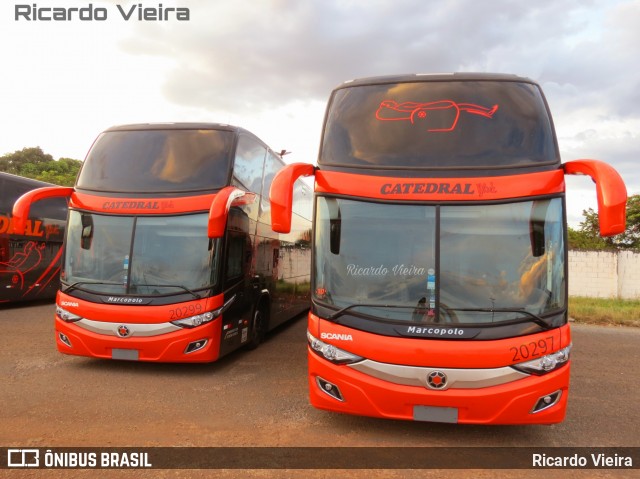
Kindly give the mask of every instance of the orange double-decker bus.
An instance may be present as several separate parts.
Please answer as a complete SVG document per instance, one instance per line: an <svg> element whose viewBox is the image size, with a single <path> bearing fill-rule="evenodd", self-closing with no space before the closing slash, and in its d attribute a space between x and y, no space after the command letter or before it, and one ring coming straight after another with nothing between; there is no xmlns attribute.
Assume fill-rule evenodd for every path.
<svg viewBox="0 0 640 479"><path fill-rule="evenodd" d="M268 331L308 309L312 189L298 181L295 186L294 227L287 235L271 231L271 209L267 192L277 171L285 165L279 156L248 130L223 124L131 124L112 128L99 135L85 159L74 188L40 188L26 194L17 201L13 210L14 229L22 230L32 204L44 198L68 197L69 211L55 321L56 346L61 353L111 359L175 362L210 362L240 347L256 347Z"/></svg>
<svg viewBox="0 0 640 479"><path fill-rule="evenodd" d="M498 424L557 423L564 419L568 398L571 340L567 309L567 239L564 175L589 174L596 183L601 233L608 236L624 231L626 195L624 183L613 168L597 160L578 160L562 164L549 109L538 83L512 75L453 74L449 75L412 75L363 79L345 83L333 91L327 109L317 165L291 164L279 173L270 189L274 231L287 232L290 226L292 185L301 176L315 175L315 210L312 246L312 305L308 320L308 367L311 404L320 409L377 417L451 423Z"/></svg>

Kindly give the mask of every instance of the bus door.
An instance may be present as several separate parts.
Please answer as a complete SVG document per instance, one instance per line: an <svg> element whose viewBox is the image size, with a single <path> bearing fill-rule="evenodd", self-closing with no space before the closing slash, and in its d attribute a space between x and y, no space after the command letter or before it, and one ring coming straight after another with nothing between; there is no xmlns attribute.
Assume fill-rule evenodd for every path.
<svg viewBox="0 0 640 479"><path fill-rule="evenodd" d="M252 310L252 305L254 301L254 293L251 282L252 241L249 232L249 218L240 208L232 207L229 213L226 235L226 247L225 263L223 267L224 303L229 305L222 317L222 325L220 355L224 355L249 341Z"/></svg>

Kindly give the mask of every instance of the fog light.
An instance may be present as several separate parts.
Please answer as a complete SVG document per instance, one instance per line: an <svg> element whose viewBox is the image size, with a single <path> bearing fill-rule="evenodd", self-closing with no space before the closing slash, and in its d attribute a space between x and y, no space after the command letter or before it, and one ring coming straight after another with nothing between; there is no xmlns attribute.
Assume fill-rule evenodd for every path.
<svg viewBox="0 0 640 479"><path fill-rule="evenodd" d="M540 412L553 406L558 402L562 394L562 390L558 390L548 395L543 396L539 398L531 412L534 413Z"/></svg>
<svg viewBox="0 0 640 479"><path fill-rule="evenodd" d="M339 401L343 402L344 400L340 391L337 386L319 377L316 377L316 381L319 388L326 394Z"/></svg>
<svg viewBox="0 0 640 479"><path fill-rule="evenodd" d="M72 348L72 345L68 337L64 334L60 332L59 331L58 336L60 341L64 344L71 348Z"/></svg>
<svg viewBox="0 0 640 479"><path fill-rule="evenodd" d="M200 340L191 342L187 347L184 352L184 354L188 354L202 349L207 345L208 341L207 339L202 339Z"/></svg>

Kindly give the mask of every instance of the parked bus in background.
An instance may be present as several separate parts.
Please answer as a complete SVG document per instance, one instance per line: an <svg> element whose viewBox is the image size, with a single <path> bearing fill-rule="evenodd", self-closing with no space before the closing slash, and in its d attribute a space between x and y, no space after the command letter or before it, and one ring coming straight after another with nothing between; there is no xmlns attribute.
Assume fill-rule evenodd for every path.
<svg viewBox="0 0 640 479"><path fill-rule="evenodd" d="M11 212L15 201L23 194L34 189L51 185L46 183L6 173L0 172L0 304L38 299L49 299L54 298L59 287L60 262L67 211L67 201L61 198L44 201L34 207L26 221L24 230L21 235L14 233Z"/></svg>
<svg viewBox="0 0 640 479"><path fill-rule="evenodd" d="M210 362L242 346L256 347L268 331L309 308L309 290L311 189L299 182L295 184L294 226L289 234L272 233L268 190L276 172L284 166L283 160L258 138L242 128L218 124L143 124L110 128L97 137L84 162L74 188L45 188L28 193L17 202L14 209L16 228L26 218L31 204L50 196L68 196L70 208L55 321L57 347L62 353L112 359L176 362Z"/></svg>
<svg viewBox="0 0 640 479"><path fill-rule="evenodd" d="M312 304L308 320L310 403L319 408L346 413L421 421L486 424L556 423L564 419L568 395L571 342L567 311L567 254L564 174L586 174L595 179L602 235L612 235L624 231L626 194L624 183L613 168L596 160L580 160L562 164L549 110L539 85L530 80L510 75L455 74L430 76L416 75L364 79L345 83L332 92L326 114L317 167L293 163L280 172L270 188L274 231L288 232L291 213L291 190L297 178L315 174L315 205L312 274Z"/></svg>

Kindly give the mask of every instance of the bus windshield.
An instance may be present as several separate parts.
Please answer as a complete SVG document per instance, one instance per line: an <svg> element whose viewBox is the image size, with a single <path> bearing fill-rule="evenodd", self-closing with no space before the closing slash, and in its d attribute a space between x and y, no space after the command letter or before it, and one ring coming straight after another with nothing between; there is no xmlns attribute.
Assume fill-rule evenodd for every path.
<svg viewBox="0 0 640 479"><path fill-rule="evenodd" d="M451 322L479 325L555 313L565 307L565 279L563 231L563 204L561 198L517 202L505 204L454 205L383 204L320 196L316 206L314 302L336 309L349 308L350 313L370 316L380 321L426 323Z"/></svg>
<svg viewBox="0 0 640 479"><path fill-rule="evenodd" d="M69 217L64 266L62 278L66 285L97 293L143 295L161 295L180 294L212 287L216 282L216 267L218 259L219 240L210 240L207 236L207 213L170 217L145 216L141 217L100 215L86 212L71 211Z"/></svg>
<svg viewBox="0 0 640 479"><path fill-rule="evenodd" d="M328 111L319 160L320 165L386 169L479 169L513 167L532 167L559 163L550 116L539 88L532 83L511 81L419 81L415 82L362 85L338 89L333 96Z"/></svg>
<svg viewBox="0 0 640 479"><path fill-rule="evenodd" d="M127 193L151 193L193 191L218 189L228 184L230 173L231 153L234 142L234 133L230 131L207 129L199 130L177 129L125 130L106 131L99 136L89 153L80 172L77 183L77 188L95 191L103 191Z"/></svg>

